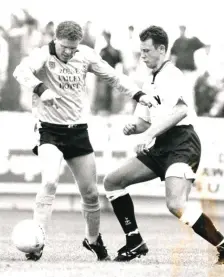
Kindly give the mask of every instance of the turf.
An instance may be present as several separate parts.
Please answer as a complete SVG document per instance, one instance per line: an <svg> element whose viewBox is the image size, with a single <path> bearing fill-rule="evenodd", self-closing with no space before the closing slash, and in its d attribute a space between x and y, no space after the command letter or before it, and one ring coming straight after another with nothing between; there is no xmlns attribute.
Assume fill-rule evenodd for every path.
<svg viewBox="0 0 224 277"><path fill-rule="evenodd" d="M48 240L41 260L37 262L29 261L25 261L24 255L15 248L12 243L10 238L13 226L20 220L29 218L33 215L29 212L19 211L0 211L0 276L20 277L21 276L56 277L60 276L64 277L71 276L87 277L91 276L108 277L132 277L136 276L145 277L209 277L224 277L224 265L220 266L214 265L216 258L216 250L192 232L187 226L183 226L179 221L172 217L167 217L137 216L140 230L150 250L147 256L128 263L102 262L96 262L93 254L82 247L84 222L80 213L54 213L48 236ZM120 227L113 214L107 213L103 213L101 230L104 241L112 258L114 258L118 249L124 244L124 237ZM224 230L224 220L216 219L215 222L220 230Z"/></svg>

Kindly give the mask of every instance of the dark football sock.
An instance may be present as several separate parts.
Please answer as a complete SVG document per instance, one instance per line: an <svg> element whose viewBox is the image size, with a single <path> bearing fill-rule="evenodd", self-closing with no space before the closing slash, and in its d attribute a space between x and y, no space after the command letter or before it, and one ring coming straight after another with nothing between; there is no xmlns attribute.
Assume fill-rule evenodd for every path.
<svg viewBox="0 0 224 277"><path fill-rule="evenodd" d="M222 234L216 229L209 217L202 213L198 220L196 222L192 227L192 228L195 232L196 233L213 245L216 246L221 243L221 242L224 238Z"/></svg>
<svg viewBox="0 0 224 277"><path fill-rule="evenodd" d="M111 203L113 207L114 212L118 219L125 234L129 234L129 233L134 231L138 228L135 217L134 211L134 207L133 202L129 194L126 194L116 199L111 201Z"/></svg>

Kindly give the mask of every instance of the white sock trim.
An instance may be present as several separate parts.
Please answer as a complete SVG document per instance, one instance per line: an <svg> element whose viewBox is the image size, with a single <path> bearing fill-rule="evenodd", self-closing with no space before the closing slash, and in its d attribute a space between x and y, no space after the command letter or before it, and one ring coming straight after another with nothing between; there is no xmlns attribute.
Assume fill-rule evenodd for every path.
<svg viewBox="0 0 224 277"><path fill-rule="evenodd" d="M217 247L218 247L222 245L223 243L224 245L224 239L216 246Z"/></svg>
<svg viewBox="0 0 224 277"><path fill-rule="evenodd" d="M83 200L83 199L80 200L83 211L90 212L95 212L100 210L100 204L98 200L96 203L88 204L90 203L85 203Z"/></svg>
<svg viewBox="0 0 224 277"><path fill-rule="evenodd" d="M197 207L196 207L190 203L187 203L186 207L183 214L182 215L180 219L180 221L187 225L189 225L191 227L196 223L200 216L201 216L202 212L201 208Z"/></svg>
<svg viewBox="0 0 224 277"><path fill-rule="evenodd" d="M41 195L37 194L36 197L36 203L40 203L46 205L52 205L55 198L55 195Z"/></svg>
<svg viewBox="0 0 224 277"><path fill-rule="evenodd" d="M130 236L135 234L139 234L139 232L138 228L136 229L135 230L128 233L127 236Z"/></svg>
<svg viewBox="0 0 224 277"><path fill-rule="evenodd" d="M127 194L129 193L124 189L120 189L122 190L107 191L106 192L106 196L110 202L118 198Z"/></svg>

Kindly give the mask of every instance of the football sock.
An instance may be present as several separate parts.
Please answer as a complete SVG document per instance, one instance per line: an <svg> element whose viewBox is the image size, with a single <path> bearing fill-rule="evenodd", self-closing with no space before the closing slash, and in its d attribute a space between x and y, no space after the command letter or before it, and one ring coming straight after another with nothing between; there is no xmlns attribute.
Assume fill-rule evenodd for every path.
<svg viewBox="0 0 224 277"><path fill-rule="evenodd" d="M92 204L83 203L85 202L83 201L81 202L82 208L82 212L86 223L85 230L85 235L88 240L90 244L92 244L96 243L99 234L100 224L100 207L99 202Z"/></svg>
<svg viewBox="0 0 224 277"><path fill-rule="evenodd" d="M209 217L202 213L198 220L196 222L192 227L192 228L195 232L196 233L213 245L216 246L217 246L222 242L224 238L222 234L216 229Z"/></svg>
<svg viewBox="0 0 224 277"><path fill-rule="evenodd" d="M138 228L135 217L134 211L134 207L133 202L129 194L125 194L125 195L119 197L113 200L111 200L111 203L115 214L118 219L123 230L125 234L128 234L132 232L136 233L137 232L138 234Z"/></svg>
<svg viewBox="0 0 224 277"><path fill-rule="evenodd" d="M41 196L37 194L36 199L34 210L34 214L33 216L34 220L38 222L43 228L46 233L47 229L49 222L51 218L52 212L52 205L55 198L55 195Z"/></svg>

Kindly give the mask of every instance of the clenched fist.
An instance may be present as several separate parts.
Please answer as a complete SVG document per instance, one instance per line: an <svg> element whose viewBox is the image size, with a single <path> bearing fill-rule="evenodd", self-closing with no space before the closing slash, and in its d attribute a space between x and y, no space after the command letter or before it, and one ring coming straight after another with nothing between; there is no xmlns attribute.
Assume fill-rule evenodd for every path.
<svg viewBox="0 0 224 277"><path fill-rule="evenodd" d="M125 125L125 126L123 130L123 133L126 135L130 135L135 134L136 128L136 124L129 124Z"/></svg>

